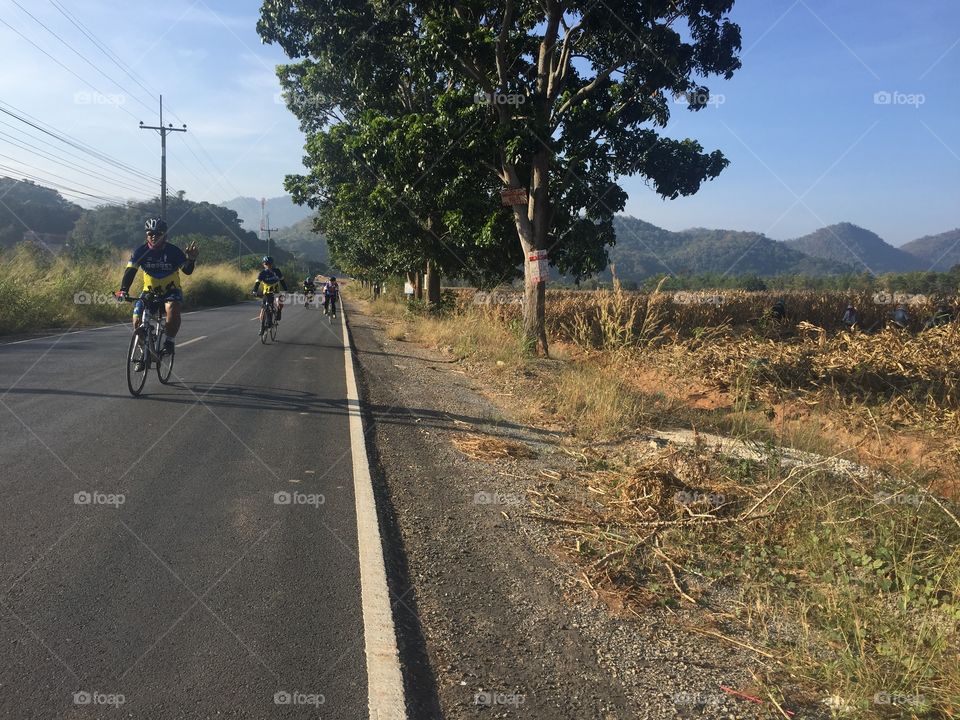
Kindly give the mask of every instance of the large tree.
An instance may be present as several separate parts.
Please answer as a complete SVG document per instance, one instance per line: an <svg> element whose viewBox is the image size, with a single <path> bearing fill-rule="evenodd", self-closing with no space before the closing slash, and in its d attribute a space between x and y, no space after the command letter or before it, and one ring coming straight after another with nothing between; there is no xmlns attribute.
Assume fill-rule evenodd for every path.
<svg viewBox="0 0 960 720"><path fill-rule="evenodd" d="M334 89L346 106L360 107L389 88L403 89L407 82L441 82L464 97L476 92L479 133L485 140L485 165L504 189L526 189L525 203L512 206L516 234L525 258L537 251L548 251L552 266L577 277L597 271L606 263L606 247L615 241L611 218L625 206L626 195L616 182L622 176L641 175L664 198L694 194L705 180L716 177L728 163L719 151L707 153L697 141L668 139L656 130L668 124L671 98L686 97L689 110L700 110L710 102L705 80L714 74L728 79L739 66L740 32L728 19L734 0L409 0L400 4L381 0L264 0L258 29L264 39L278 42L291 58L312 58L307 70L316 85ZM527 262L524 313L526 333L546 351L544 320L545 282L539 281ZM462 119L470 111L453 103L436 109L452 120Z"/></svg>

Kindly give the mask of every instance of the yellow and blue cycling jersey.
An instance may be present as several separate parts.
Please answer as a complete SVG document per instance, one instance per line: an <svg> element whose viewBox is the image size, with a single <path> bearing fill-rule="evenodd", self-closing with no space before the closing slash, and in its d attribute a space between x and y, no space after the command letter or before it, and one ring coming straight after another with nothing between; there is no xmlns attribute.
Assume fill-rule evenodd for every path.
<svg viewBox="0 0 960 720"><path fill-rule="evenodd" d="M275 293L282 287L285 291L287 289L283 274L278 268L269 268L261 271L258 276L254 288L254 292L261 294Z"/></svg>
<svg viewBox="0 0 960 720"><path fill-rule="evenodd" d="M128 288L139 269L144 273L144 291L160 290L170 292L181 289L180 269L188 275L193 273L193 264L180 248L167 242L161 247L151 247L145 244L135 249L126 267L122 287Z"/></svg>

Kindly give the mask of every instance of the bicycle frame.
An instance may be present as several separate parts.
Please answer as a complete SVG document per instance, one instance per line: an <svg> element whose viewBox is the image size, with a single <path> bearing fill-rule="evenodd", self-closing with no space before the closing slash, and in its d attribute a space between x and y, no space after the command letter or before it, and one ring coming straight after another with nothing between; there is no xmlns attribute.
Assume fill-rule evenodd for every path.
<svg viewBox="0 0 960 720"><path fill-rule="evenodd" d="M147 340L145 344L147 353L146 359L148 369L155 363L159 362L162 339L165 333L166 315L165 301L161 295L154 293L144 293L139 298L143 303L143 310L138 331L142 330L147 333Z"/></svg>

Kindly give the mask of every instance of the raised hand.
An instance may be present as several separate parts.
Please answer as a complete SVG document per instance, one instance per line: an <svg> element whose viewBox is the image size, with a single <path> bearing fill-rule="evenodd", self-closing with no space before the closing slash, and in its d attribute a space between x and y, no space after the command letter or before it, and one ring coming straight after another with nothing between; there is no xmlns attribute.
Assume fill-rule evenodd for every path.
<svg viewBox="0 0 960 720"><path fill-rule="evenodd" d="M199 248L196 241L192 241L184 250L185 254L190 261L195 261L199 253Z"/></svg>

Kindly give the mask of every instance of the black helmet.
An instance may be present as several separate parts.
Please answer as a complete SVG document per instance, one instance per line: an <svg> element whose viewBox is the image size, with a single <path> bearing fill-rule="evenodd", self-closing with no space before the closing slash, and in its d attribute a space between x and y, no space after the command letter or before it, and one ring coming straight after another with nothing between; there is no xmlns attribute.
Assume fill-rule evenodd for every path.
<svg viewBox="0 0 960 720"><path fill-rule="evenodd" d="M262 259L261 264L273 264L273 260L272 256L264 256Z"/></svg>
<svg viewBox="0 0 960 720"><path fill-rule="evenodd" d="M153 218L148 218L144 223L145 231L157 234L161 234L166 232L168 228L166 223L161 217L157 217Z"/></svg>
<svg viewBox="0 0 960 720"><path fill-rule="evenodd" d="M330 282L334 282L336 281L336 277L331 276L330 278Z"/></svg>

